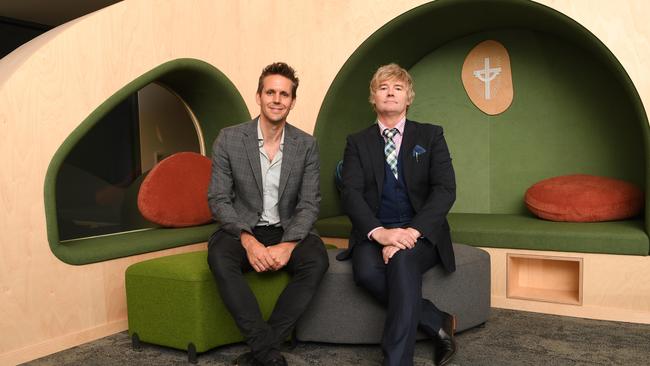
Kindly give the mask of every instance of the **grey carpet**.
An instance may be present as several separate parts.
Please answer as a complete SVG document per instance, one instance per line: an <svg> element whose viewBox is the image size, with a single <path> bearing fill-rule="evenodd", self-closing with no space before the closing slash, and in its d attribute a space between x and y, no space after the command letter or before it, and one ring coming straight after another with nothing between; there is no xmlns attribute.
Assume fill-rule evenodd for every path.
<svg viewBox="0 0 650 366"><path fill-rule="evenodd" d="M450 365L650 365L650 325L590 320L500 309L492 309L489 321L483 328L474 328L458 334L459 351ZM186 352L145 344L140 352L132 351L130 339L125 331L24 364L29 366L71 365L188 365ZM356 346L313 343L301 343L295 349L284 352L290 366L317 365L358 365L363 366L380 365L382 357L379 345ZM240 344L215 348L199 356L199 365L228 365L238 355L246 351L246 347ZM421 341L416 344L415 365L420 366L431 365L432 347L429 341Z"/></svg>

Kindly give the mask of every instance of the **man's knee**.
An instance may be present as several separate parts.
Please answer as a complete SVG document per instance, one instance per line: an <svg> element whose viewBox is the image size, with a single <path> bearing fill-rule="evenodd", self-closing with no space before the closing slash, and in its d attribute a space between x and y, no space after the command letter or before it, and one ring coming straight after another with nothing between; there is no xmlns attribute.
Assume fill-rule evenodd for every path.
<svg viewBox="0 0 650 366"><path fill-rule="evenodd" d="M300 245L299 243L300 248L296 248L295 259L299 264L298 266L309 270L309 272L322 276L327 270L329 266L329 260L327 252L321 239L317 236L309 234Z"/></svg>
<svg viewBox="0 0 650 366"><path fill-rule="evenodd" d="M300 264L297 266L298 270L301 270L310 276L318 280L322 278L328 269L329 267L329 261L327 252L323 247L323 250L311 250L308 254L304 255L300 261Z"/></svg>
<svg viewBox="0 0 650 366"><path fill-rule="evenodd" d="M226 237L224 233L218 233L210 239L208 251L208 263L211 271L217 279L221 279L226 278L229 274L241 272L241 254L234 245L241 245L232 238Z"/></svg>
<svg viewBox="0 0 650 366"><path fill-rule="evenodd" d="M417 253L413 250L407 249L397 251L389 261L387 270L392 271L409 272L418 273L418 257Z"/></svg>

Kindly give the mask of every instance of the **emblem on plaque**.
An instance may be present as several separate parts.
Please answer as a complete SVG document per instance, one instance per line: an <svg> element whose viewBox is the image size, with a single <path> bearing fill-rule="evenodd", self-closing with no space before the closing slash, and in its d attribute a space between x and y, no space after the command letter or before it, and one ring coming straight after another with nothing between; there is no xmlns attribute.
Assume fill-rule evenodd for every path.
<svg viewBox="0 0 650 366"><path fill-rule="evenodd" d="M488 115L496 115L505 111L512 103L514 94L509 55L505 47L499 42L492 40L487 40L478 44L470 51L465 59L462 70L462 81L469 98L475 106Z"/></svg>

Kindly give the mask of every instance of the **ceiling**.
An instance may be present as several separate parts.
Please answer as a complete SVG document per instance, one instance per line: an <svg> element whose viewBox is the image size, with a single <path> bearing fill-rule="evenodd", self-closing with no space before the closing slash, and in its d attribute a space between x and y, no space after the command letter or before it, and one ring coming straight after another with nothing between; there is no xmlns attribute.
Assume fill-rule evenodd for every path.
<svg viewBox="0 0 650 366"><path fill-rule="evenodd" d="M122 0L21 0L0 0L0 16L54 27L118 2Z"/></svg>

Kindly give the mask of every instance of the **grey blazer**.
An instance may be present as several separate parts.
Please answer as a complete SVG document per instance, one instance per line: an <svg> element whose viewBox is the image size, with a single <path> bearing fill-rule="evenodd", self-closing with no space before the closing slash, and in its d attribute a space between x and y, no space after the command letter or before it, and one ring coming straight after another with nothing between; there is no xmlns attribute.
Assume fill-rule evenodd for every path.
<svg viewBox="0 0 650 366"><path fill-rule="evenodd" d="M257 121L259 117L248 122L222 129L216 139L212 147L212 170L208 196L209 205L213 216L222 229L238 237L242 230L250 233L259 220L263 209L261 168L257 132ZM279 214L284 234L281 241L300 241L310 233L316 234L313 226L318 216L320 200L319 175L320 168L317 143L313 137L287 123L285 127L283 154L279 186Z"/></svg>

